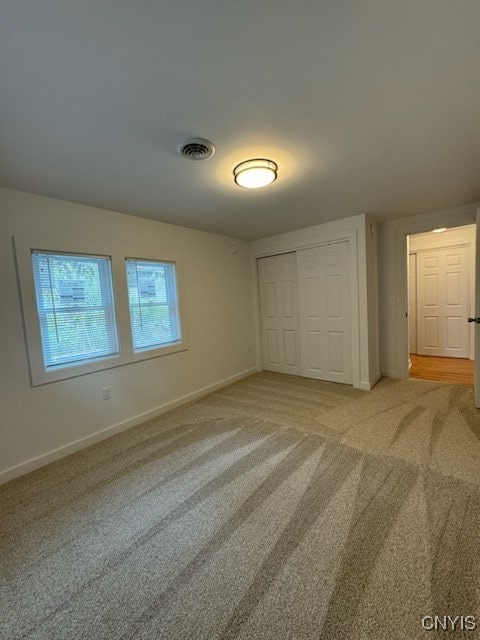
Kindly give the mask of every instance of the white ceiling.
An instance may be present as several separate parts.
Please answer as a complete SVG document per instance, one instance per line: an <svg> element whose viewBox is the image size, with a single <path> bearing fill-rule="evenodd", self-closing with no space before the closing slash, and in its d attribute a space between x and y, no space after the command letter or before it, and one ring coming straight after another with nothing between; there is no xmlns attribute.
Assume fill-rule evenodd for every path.
<svg viewBox="0 0 480 640"><path fill-rule="evenodd" d="M242 238L255 238L366 212L383 220L480 200L480 2L476 0L229 0L60 0L0 0L0 185ZM237 162L260 155L279 163L279 180L265 190L247 191L234 185L232 171ZM176 156L176 145L189 136L208 137L217 147L213 158L199 163Z"/></svg>

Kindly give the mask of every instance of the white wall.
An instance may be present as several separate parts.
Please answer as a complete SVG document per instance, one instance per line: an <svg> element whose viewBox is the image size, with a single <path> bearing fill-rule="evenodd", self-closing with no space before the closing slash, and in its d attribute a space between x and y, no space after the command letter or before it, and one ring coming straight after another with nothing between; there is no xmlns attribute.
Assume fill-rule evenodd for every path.
<svg viewBox="0 0 480 640"><path fill-rule="evenodd" d="M2 294L2 308L0 316L1 343L0 394L1 411L0 434L0 481L8 479L112 433L99 433L116 425L120 429L148 418L184 399L193 399L195 393L251 371L256 365L251 276L251 262L248 244L239 240L7 189L0 189L0 287ZM179 254L182 259L185 289L185 307L190 346L186 351L31 388L12 243L13 235L24 234L46 237L53 233L76 237L84 243L91 239L109 246L116 243L126 247L131 239L147 253L156 252L161 260L163 251ZM101 388L112 386L112 400L102 401ZM238 247L237 254L230 251L232 246Z"/></svg>
<svg viewBox="0 0 480 640"><path fill-rule="evenodd" d="M253 260L260 257L322 244L327 242L348 239L353 250L354 268L358 296L356 313L354 319L358 325L358 348L352 350L354 386L364 389L370 389L379 379L379 365L377 320L378 316L376 287L377 270L376 229L367 216L362 214L357 216L310 227L261 239L251 243ZM255 265L253 269L254 284L256 291L256 303L258 306L258 283L256 277ZM257 305L256 319L257 327L257 341L260 341L259 316ZM256 350L261 354L261 346Z"/></svg>
<svg viewBox="0 0 480 640"><path fill-rule="evenodd" d="M409 252L414 253L420 251L454 246L459 245L475 244L476 225L467 225L461 227L450 229L441 233L427 233L417 234L409 236Z"/></svg>
<svg viewBox="0 0 480 640"><path fill-rule="evenodd" d="M456 227L475 223L478 203L449 208L378 224L379 323L379 328L381 363L381 373L386 376L402 378L408 376L407 300L407 258L406 239L407 235L429 232L435 228L444 226L448 228Z"/></svg>

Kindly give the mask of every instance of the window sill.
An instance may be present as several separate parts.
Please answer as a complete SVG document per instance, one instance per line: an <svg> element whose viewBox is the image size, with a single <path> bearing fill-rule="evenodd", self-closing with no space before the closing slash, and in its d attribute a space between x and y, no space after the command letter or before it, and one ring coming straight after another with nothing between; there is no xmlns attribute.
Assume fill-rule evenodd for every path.
<svg viewBox="0 0 480 640"><path fill-rule="evenodd" d="M58 381L65 380L101 371L124 366L185 351L189 349L185 342L184 342L162 348L135 353L129 355L113 356L105 358L92 360L80 365L60 366L39 372L32 372L31 381L33 387L40 386Z"/></svg>

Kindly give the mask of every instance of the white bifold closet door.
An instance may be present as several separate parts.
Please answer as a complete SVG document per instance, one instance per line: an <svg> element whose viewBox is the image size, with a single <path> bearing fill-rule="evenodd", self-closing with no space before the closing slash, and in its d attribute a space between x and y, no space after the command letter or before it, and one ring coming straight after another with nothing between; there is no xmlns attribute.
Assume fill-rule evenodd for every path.
<svg viewBox="0 0 480 640"><path fill-rule="evenodd" d="M298 328L297 265L295 252L258 259L258 265L263 352L263 369L271 371L301 375Z"/></svg>
<svg viewBox="0 0 480 640"><path fill-rule="evenodd" d="M298 288L302 375L306 377L348 384L352 383L351 327L350 292L349 243L346 242L297 251Z"/></svg>

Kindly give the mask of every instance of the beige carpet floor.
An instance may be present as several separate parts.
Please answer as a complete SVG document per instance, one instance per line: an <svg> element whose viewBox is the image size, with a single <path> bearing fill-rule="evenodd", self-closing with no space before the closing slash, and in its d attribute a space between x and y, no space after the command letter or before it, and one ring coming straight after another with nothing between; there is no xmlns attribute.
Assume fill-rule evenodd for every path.
<svg viewBox="0 0 480 640"><path fill-rule="evenodd" d="M371 392L279 374L261 373L0 487L0 637L9 640L24 638L40 640L215 639L410 640L436 637L479 638L479 631L427 632L420 626L423 615L477 616L480 626L480 416L474 408L472 387L415 380L382 380Z"/></svg>

